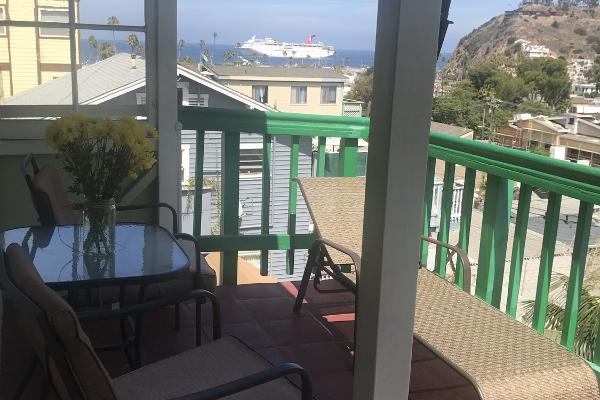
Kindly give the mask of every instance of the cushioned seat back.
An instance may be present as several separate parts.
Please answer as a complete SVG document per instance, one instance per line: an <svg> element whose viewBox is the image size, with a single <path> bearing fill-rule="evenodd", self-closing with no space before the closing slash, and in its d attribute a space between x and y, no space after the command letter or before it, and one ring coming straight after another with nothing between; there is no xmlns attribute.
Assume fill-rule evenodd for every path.
<svg viewBox="0 0 600 400"><path fill-rule="evenodd" d="M34 266L29 256L22 247L13 244L7 248L6 271L12 283L21 293L44 312L49 327L63 349L73 377L85 399L90 400L107 400L116 399L111 379L95 353L87 336L83 331L73 310L55 291L46 286ZM44 351L45 334L42 338L43 327L39 325L36 327L29 324L25 328L33 345L39 353ZM60 381L52 381L62 398L71 399L65 392L64 383ZM52 378L57 379L58 374L51 373ZM23 318L24 321L31 321L31 318ZM24 313L22 308L19 313ZM56 358L50 353L51 358Z"/></svg>
<svg viewBox="0 0 600 400"><path fill-rule="evenodd" d="M58 225L73 224L77 224L81 222L81 213L73 209L73 205L69 200L56 169L49 165L45 165L33 178L33 188L45 196L51 210L52 215L54 218L54 224Z"/></svg>

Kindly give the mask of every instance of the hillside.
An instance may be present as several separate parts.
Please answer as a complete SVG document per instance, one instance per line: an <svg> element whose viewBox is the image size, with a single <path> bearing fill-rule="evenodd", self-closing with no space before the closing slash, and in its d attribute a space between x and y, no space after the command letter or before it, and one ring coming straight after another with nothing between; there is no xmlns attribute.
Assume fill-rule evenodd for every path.
<svg viewBox="0 0 600 400"><path fill-rule="evenodd" d="M528 5L510 13L495 17L461 39L446 68L449 74L460 75L471 66L479 62L486 61L493 57L501 57L512 56L522 48L518 40L527 40L547 47L553 56L571 60L580 58L595 59L600 50L600 7L591 8L585 7L571 7L568 11L563 12L554 7L539 5Z"/></svg>

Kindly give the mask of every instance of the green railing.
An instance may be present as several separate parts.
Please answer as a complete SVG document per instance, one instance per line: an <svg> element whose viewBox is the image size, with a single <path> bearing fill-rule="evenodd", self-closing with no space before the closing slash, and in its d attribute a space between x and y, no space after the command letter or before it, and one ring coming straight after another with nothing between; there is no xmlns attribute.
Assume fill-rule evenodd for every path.
<svg viewBox="0 0 600 400"><path fill-rule="evenodd" d="M423 235L429 235L436 160L445 161L445 168L438 240L448 242L450 231L452 197L456 166L466 167L458 246L468 252L477 170L487 174L486 189L475 291L476 296L500 309L507 253L511 250L508 288L505 312L512 317L516 317L532 191L535 187L549 191L532 327L540 334L544 333L562 196L580 199L580 205L567 294L565 319L560 342L569 350L573 350L594 205L600 203L600 170L522 151L431 132L423 218ZM292 136L290 180L298 175L299 137L318 137L317 175L325 175L325 140L328 136L341 138L338 175L353 176L357 170L358 139L368 139L369 120L365 118L316 116L284 113L181 107L179 114L183 129L197 130L196 193L201 193L204 138L205 131L222 131L222 234L218 236L201 236L200 240L205 251L222 251L222 280L224 284L235 284L237 275L237 252L244 250L261 250L261 274L268 274L268 250L287 250L288 274L293 272L294 249L307 249L314 238L308 234L295 234L295 223L297 187L294 181L290 184L288 234L269 234L270 175L271 167L270 161L272 136ZM239 146L241 132L262 134L264 139L262 218L262 235L238 235ZM521 182L512 249L508 248L514 182ZM446 278L446 253L438 248L435 257L435 272ZM456 285L462 286L462 265L458 261ZM427 262L429 247L425 243L421 249L422 262ZM195 210L202 210L201 196L195 196ZM200 225L200 213L195 213L196 235ZM600 363L600 348L595 353L594 363Z"/></svg>
<svg viewBox="0 0 600 400"><path fill-rule="evenodd" d="M288 274L294 274L294 250L309 248L315 238L311 234L296 234L297 183L293 180L298 176L300 137L318 138L317 165L317 175L325 176L326 138L331 137L340 138L341 149L338 172L340 176L355 176L357 168L358 140L368 138L369 118L313 115L209 108L179 107L179 119L183 130L196 130L196 166L195 193L202 193L203 174L204 136L207 131L222 131L221 174L221 236L200 236L201 212L194 212L194 234L200 238L204 251L217 251L222 253L221 274L222 284L235 285L237 281L237 260L239 251L261 250L260 273L268 276L268 251L273 250L287 250L286 267ZM261 223L261 235L240 235L238 222L239 204L239 158L241 133L254 133L263 135L263 157ZM271 157L273 136L287 136L291 138L290 155L290 178L287 234L269 234L269 220L271 197ZM202 210L202 196L194 196L194 210Z"/></svg>

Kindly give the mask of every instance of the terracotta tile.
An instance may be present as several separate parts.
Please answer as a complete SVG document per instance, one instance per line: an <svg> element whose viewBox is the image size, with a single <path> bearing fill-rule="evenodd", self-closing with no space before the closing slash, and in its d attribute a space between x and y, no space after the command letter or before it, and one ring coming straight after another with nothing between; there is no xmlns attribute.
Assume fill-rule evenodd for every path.
<svg viewBox="0 0 600 400"><path fill-rule="evenodd" d="M314 343L286 346L280 348L281 352L289 362L294 362L313 372L329 372L352 371L353 367L353 359L350 354L335 343L328 342L326 343Z"/></svg>
<svg viewBox="0 0 600 400"><path fill-rule="evenodd" d="M321 373L311 374L312 371L309 371L312 381L314 389L315 397L321 400L352 400L353 378L353 374L349 371L345 371L329 373Z"/></svg>
<svg viewBox="0 0 600 400"><path fill-rule="evenodd" d="M409 393L409 400L438 400L442 399L447 400L479 400L480 398L475 389L471 386L462 386L454 388L450 388L439 390L429 391L414 393Z"/></svg>
<svg viewBox="0 0 600 400"><path fill-rule="evenodd" d="M304 317L308 314L306 310L301 310L298 314L293 312L294 299L290 298L262 298L260 299L251 299L242 301L245 306L249 311L254 319L258 321L285 319L296 319Z"/></svg>
<svg viewBox="0 0 600 400"><path fill-rule="evenodd" d="M292 298L287 290L279 284L249 284L247 285L241 285L236 287L234 294L237 299L243 300L260 298L279 297Z"/></svg>
<svg viewBox="0 0 600 400"><path fill-rule="evenodd" d="M465 378L440 359L433 359L433 360L417 362L412 364L411 369L410 390L416 392L446 389L465 385L469 383Z"/></svg>
<svg viewBox="0 0 600 400"><path fill-rule="evenodd" d="M413 343L412 356L412 363L423 361L427 361L438 358L435 354L431 352L428 348L419 342L418 340L414 339Z"/></svg>
<svg viewBox="0 0 600 400"><path fill-rule="evenodd" d="M332 341L334 339L331 333L324 329L323 326L311 318L299 318L301 319L286 320L264 321L260 323L264 329L268 334L273 344L277 346L283 346L293 344L312 343Z"/></svg>
<svg viewBox="0 0 600 400"><path fill-rule="evenodd" d="M222 332L223 336L235 336L249 346L254 349L273 346L273 342L268 334L258 322L253 321L247 322L231 324L224 324L222 327ZM204 328L208 330L208 327Z"/></svg>

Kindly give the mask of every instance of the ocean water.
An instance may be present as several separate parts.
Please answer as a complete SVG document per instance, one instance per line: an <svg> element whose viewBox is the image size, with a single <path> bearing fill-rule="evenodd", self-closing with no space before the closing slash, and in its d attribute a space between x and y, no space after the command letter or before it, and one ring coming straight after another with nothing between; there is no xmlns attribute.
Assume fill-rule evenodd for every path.
<svg viewBox="0 0 600 400"><path fill-rule="evenodd" d="M292 60L280 58L258 57L258 62L263 65L308 65L314 65L324 67L329 67L343 65L356 68L367 67L372 67L374 63L374 50L366 50L336 49L335 55L322 60L306 59L296 59ZM223 63L225 54L230 50L237 54L235 45L228 45L216 44L213 48L213 45L208 43L204 48L200 47L199 43L187 43L182 49L178 49L178 58L190 57L192 61L197 62L201 59L202 52L207 49L210 53L214 63ZM93 63L98 57L97 51L89 48L87 39L81 39L81 49L82 63L87 64L90 59ZM447 63L452 53L442 53L438 59L437 68L438 70L444 67ZM130 49L126 41L118 40L116 44L118 52L130 52Z"/></svg>

